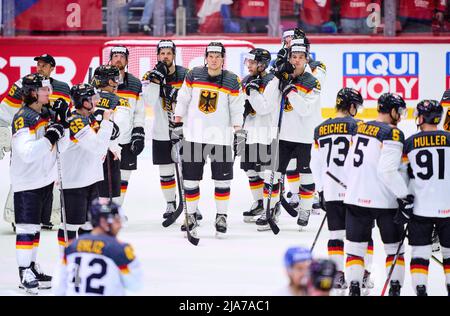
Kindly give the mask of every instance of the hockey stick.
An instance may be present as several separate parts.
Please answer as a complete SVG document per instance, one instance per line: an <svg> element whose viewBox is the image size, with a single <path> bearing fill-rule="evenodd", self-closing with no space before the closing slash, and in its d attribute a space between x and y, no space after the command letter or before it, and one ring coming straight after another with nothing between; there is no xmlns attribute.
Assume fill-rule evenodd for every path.
<svg viewBox="0 0 450 316"><path fill-rule="evenodd" d="M287 213L293 217L294 217L298 216L298 212L288 203L284 197L284 181L285 175L282 175L280 181L280 200L281 206L285 209Z"/></svg>
<svg viewBox="0 0 450 316"><path fill-rule="evenodd" d="M274 220L270 211L270 204L272 196L273 185L275 173L275 170L277 166L278 155L279 149L279 142L281 126L285 103L285 98L282 96L280 104L280 111L278 120L276 140L275 144L276 144L274 159L274 161L270 177L268 196L268 201L266 209L266 217L270 227L274 234L278 234L280 230L274 221Z"/></svg>
<svg viewBox="0 0 450 316"><path fill-rule="evenodd" d="M330 177L345 189L347 189L346 183L345 185L342 181L341 182L338 178L328 171L326 171L326 174Z"/></svg>
<svg viewBox="0 0 450 316"><path fill-rule="evenodd" d="M61 207L61 211L63 224L64 238L66 248L68 244L68 238L67 225L65 203L63 190L62 177L62 170L61 163L59 155L60 155L58 144L58 142L56 142L56 156L57 166L58 176L60 195Z"/></svg>
<svg viewBox="0 0 450 316"><path fill-rule="evenodd" d="M401 240L399 246L395 255L394 260L389 271L388 275L383 287L381 294L381 296L384 296L385 293L390 280L394 269L398 259L400 251L403 245L404 241L405 240L408 228L408 224L407 224L402 234Z"/></svg>
<svg viewBox="0 0 450 316"><path fill-rule="evenodd" d="M111 205L112 201L112 182L111 169L110 152L108 149L106 160L107 158L107 168L108 184L109 202Z"/></svg>

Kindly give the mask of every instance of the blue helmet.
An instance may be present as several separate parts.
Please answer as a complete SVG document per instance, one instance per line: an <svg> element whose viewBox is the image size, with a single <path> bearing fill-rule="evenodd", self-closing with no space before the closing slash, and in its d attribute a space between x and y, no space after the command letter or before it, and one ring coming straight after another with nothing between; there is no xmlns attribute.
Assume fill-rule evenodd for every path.
<svg viewBox="0 0 450 316"><path fill-rule="evenodd" d="M310 250L306 248L302 247L290 247L286 252L284 258L285 267L288 268L292 267L295 263L301 262L308 261L312 260L312 256Z"/></svg>

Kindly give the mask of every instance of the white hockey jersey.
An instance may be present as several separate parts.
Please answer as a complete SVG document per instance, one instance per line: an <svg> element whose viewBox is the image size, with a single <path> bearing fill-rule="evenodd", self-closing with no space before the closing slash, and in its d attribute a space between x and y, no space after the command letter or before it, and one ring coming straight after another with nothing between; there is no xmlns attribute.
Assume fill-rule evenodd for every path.
<svg viewBox="0 0 450 316"><path fill-rule="evenodd" d="M173 107L162 95L160 85L153 82L148 81L149 71L143 77L142 81L143 87L143 97L145 104L148 104L153 107L154 113L154 118L152 128L152 139L160 141L170 141L169 132L168 112L173 111ZM176 66L174 74L168 76L166 80L166 84L172 86L173 88L180 89L187 73L188 69L181 66Z"/></svg>
<svg viewBox="0 0 450 316"><path fill-rule="evenodd" d="M280 134L280 140L308 144L312 144L314 139L314 128L322 122L322 118L320 102L320 83L310 72L305 72L291 82L296 86L298 93L291 92L287 97L287 101L285 102ZM273 120L272 125L277 127L280 110L281 94L279 87L279 79L275 77L268 84L264 92L264 96L269 104L274 104L274 111L272 116Z"/></svg>
<svg viewBox="0 0 450 316"><path fill-rule="evenodd" d="M245 99L241 89L241 85L238 77L230 71L223 70L221 75L211 78L208 74L207 67L195 67L187 74L184 82L178 94L175 110L175 116L183 117L183 132L186 140L190 142L231 146L233 138L233 126L242 126L244 106Z"/></svg>
<svg viewBox="0 0 450 316"><path fill-rule="evenodd" d="M264 97L263 93L267 85L274 77L273 73L269 73L262 77L259 92L251 89L250 95L245 94L245 100L248 100L254 110L250 113L249 113L245 119L245 124L244 128L247 132L247 144L253 144L257 143L270 145L274 134L272 123L272 115L275 105L266 101ZM242 80L243 87L254 77L248 76Z"/></svg>
<svg viewBox="0 0 450 316"><path fill-rule="evenodd" d="M58 266L52 284L54 294L60 296L119 296L126 294L125 290L136 291L142 287L143 279L142 270L138 261L135 257L133 249L129 244L121 243L114 237L104 234L100 235L84 234L70 244L64 251L62 262Z"/></svg>
<svg viewBox="0 0 450 316"><path fill-rule="evenodd" d="M12 125L12 147L10 175L13 192L17 192L36 189L49 185L57 179L56 150L56 146L53 146L48 139L44 137L48 125L50 120L49 114L44 107L42 113L39 113L27 106L24 106L15 114ZM56 143L61 154L67 148L69 140L69 130L66 128L64 137Z"/></svg>
<svg viewBox="0 0 450 316"><path fill-rule="evenodd" d="M63 189L82 188L103 180L104 179L102 163L103 159L106 155L113 128L113 123L108 120L103 120L99 127L97 121L91 119L74 112L70 119L70 143L66 151L61 155L62 177Z"/></svg>
<svg viewBox="0 0 450 316"><path fill-rule="evenodd" d="M131 142L132 130L135 127L145 127L145 112L144 103L142 99L142 85L139 79L135 77L130 73L126 72L122 83L118 86L117 95L128 100L129 107L128 116L127 129L121 129L119 138L118 140L119 144L127 144Z"/></svg>
<svg viewBox="0 0 450 316"><path fill-rule="evenodd" d="M405 182L398 170L401 164L403 146L404 142L404 135L402 131L385 123L374 121L359 124L348 156L345 163L345 178L341 180L347 185L347 189L344 201L344 203L367 208L392 209L398 208L397 197L407 195L406 191L402 192L400 186L395 183ZM389 181L395 185L389 187L384 184Z"/></svg>
<svg viewBox="0 0 450 316"><path fill-rule="evenodd" d="M345 196L346 189L325 173L329 172L340 180L345 178L345 174L344 165L349 151L353 136L356 134L358 122L352 117L348 117L328 119L321 124L315 129L314 136L314 145L311 150L311 158L310 165L317 191L323 191L324 195L325 201L343 201Z"/></svg>
<svg viewBox="0 0 450 316"><path fill-rule="evenodd" d="M405 141L404 152L404 162L409 164L410 176L409 188L411 193L415 196L414 203L414 214L419 216L428 217L450 217L450 166L446 166L450 161L450 133L445 131L430 131L428 132L420 132L410 137Z"/></svg>

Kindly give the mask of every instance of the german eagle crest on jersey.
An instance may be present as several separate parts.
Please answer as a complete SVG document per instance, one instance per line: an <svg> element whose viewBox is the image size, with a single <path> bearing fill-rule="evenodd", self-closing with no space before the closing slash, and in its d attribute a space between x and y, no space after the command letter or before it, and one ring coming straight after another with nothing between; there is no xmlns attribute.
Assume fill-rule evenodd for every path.
<svg viewBox="0 0 450 316"><path fill-rule="evenodd" d="M215 112L217 108L218 98L218 92L207 90L201 90L200 94L199 105L199 110L206 114L214 113Z"/></svg>

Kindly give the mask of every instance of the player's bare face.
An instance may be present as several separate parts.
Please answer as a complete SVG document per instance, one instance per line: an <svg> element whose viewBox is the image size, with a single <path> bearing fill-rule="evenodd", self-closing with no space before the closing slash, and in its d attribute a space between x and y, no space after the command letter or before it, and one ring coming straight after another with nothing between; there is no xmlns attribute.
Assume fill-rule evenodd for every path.
<svg viewBox="0 0 450 316"><path fill-rule="evenodd" d="M122 227L122 223L119 215L116 215L113 220L111 225L110 226L110 234L114 236L118 236L117 235Z"/></svg>
<svg viewBox="0 0 450 316"><path fill-rule="evenodd" d="M258 74L258 70L257 72L258 65L257 61L248 59L247 61L246 59L246 64L248 71L251 76L254 76Z"/></svg>
<svg viewBox="0 0 450 316"><path fill-rule="evenodd" d="M307 280L308 270L310 265L310 261L306 261L304 262L299 262L295 263L289 271L289 276L293 285L299 288L305 288L307 284Z"/></svg>
<svg viewBox="0 0 450 316"><path fill-rule="evenodd" d="M37 64L37 72L43 76L47 78L49 78L51 74L51 72L55 69L50 64L43 61L38 61Z"/></svg>
<svg viewBox="0 0 450 316"><path fill-rule="evenodd" d="M52 92L50 88L46 86L47 87L42 87L38 89L37 94L37 102L41 104L45 104L49 103L49 98Z"/></svg>
<svg viewBox="0 0 450 316"><path fill-rule="evenodd" d="M158 60L165 63L168 66L166 67L171 67L173 64L175 57L171 48L162 48L158 56Z"/></svg>
<svg viewBox="0 0 450 316"><path fill-rule="evenodd" d="M221 53L208 53L207 57L207 61L208 69L214 71L216 71L221 70L224 62L224 58L222 57Z"/></svg>
<svg viewBox="0 0 450 316"><path fill-rule="evenodd" d="M307 63L306 53L299 52L297 53L292 53L292 54L289 60L291 64L295 66L295 70L294 73L297 75L302 74L304 70Z"/></svg>
<svg viewBox="0 0 450 316"><path fill-rule="evenodd" d="M115 66L120 70L124 70L127 64L127 60L125 55L121 53L114 53L111 59L111 64Z"/></svg>
<svg viewBox="0 0 450 316"><path fill-rule="evenodd" d="M291 44L291 42L293 38L292 36L288 36L284 38L284 44L286 48L289 48Z"/></svg>

